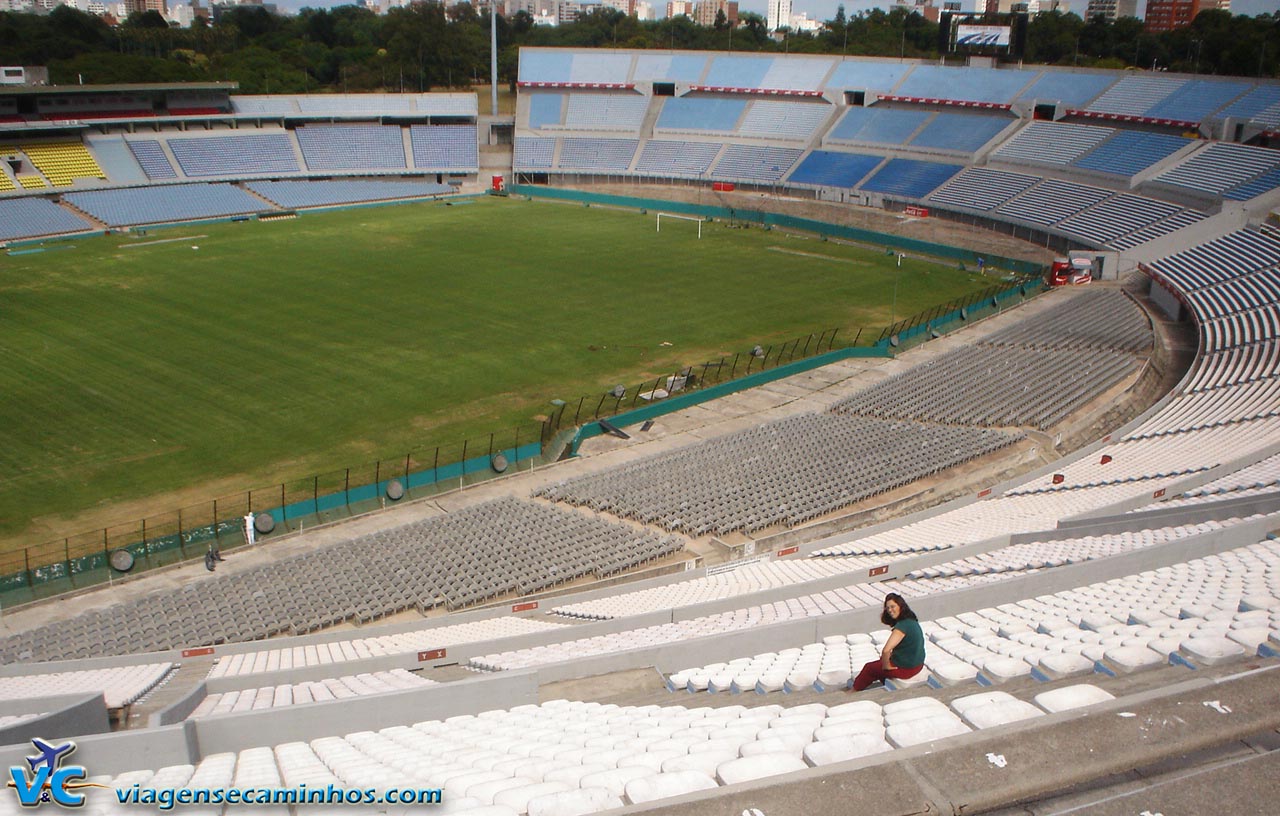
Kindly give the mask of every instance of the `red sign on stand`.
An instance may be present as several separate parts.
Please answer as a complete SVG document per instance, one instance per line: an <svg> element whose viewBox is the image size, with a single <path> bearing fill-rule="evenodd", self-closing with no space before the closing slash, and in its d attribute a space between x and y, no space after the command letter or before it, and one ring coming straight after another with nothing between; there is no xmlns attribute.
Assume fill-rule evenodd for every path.
<svg viewBox="0 0 1280 816"><path fill-rule="evenodd" d="M514 604L510 610L514 613L538 609L538 602L534 601L529 602L525 602Z"/></svg>
<svg viewBox="0 0 1280 816"><path fill-rule="evenodd" d="M418 651L417 656L418 662L425 662L444 658L446 655L446 648L423 651Z"/></svg>
<svg viewBox="0 0 1280 816"><path fill-rule="evenodd" d="M926 208L913 205L909 205L904 208L905 214L909 216L925 218L929 216L929 210Z"/></svg>

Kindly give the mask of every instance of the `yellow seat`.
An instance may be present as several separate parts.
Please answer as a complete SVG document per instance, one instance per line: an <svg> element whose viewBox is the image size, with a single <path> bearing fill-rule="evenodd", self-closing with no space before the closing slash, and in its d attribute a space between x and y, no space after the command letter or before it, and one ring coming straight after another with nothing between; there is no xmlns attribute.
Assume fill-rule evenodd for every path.
<svg viewBox="0 0 1280 816"><path fill-rule="evenodd" d="M43 178L37 175L19 175L16 179L23 189L39 189L47 186Z"/></svg>
<svg viewBox="0 0 1280 816"><path fill-rule="evenodd" d="M78 178L93 178L106 179L105 174L84 145L79 142L59 142L55 143L37 143L24 145L20 148L53 186L69 186Z"/></svg>

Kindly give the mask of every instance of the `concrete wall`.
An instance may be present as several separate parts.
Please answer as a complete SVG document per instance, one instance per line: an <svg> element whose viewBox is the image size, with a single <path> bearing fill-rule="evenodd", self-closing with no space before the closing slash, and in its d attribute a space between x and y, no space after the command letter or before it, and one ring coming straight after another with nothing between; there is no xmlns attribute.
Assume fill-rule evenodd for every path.
<svg viewBox="0 0 1280 816"><path fill-rule="evenodd" d="M42 716L0 729L0 745L24 745L30 750L30 740L37 737L43 739L103 733L110 732L109 716L103 695L99 693L66 694L46 697L0 700L0 715L18 715L43 712Z"/></svg>
<svg viewBox="0 0 1280 816"><path fill-rule="evenodd" d="M184 724L160 729L141 729L76 738L77 749L73 759L88 770L90 776L104 774L115 775L129 770L152 769L192 762L197 756ZM0 748L0 767L25 764L22 758L32 751L29 743L25 745L11 745Z"/></svg>
<svg viewBox="0 0 1280 816"><path fill-rule="evenodd" d="M504 672L458 683L324 703L285 707L183 722L179 724L77 738L76 760L92 774L116 774L135 769L155 769L170 765L196 763L211 754L313 739L443 718L497 708L508 708L538 702L536 675L532 672ZM18 765L31 749L29 743L0 747L0 765ZM58 736L54 732L37 736Z"/></svg>

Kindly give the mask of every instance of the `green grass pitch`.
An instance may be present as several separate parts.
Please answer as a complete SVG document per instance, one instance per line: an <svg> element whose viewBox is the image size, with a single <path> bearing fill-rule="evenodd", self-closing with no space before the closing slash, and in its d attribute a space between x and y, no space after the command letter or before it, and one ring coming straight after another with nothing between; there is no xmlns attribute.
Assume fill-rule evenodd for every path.
<svg viewBox="0 0 1280 816"><path fill-rule="evenodd" d="M896 280L898 318L990 284L952 267L908 260L899 268L883 253L772 232L705 223L700 241L693 223L665 219L658 235L653 215L553 203L483 198L447 207L440 202L305 215L296 220L189 226L78 241L0 260L0 481L0 550L26 546L232 493L506 430L548 411L551 398L573 399L751 348L839 326L848 341L860 325L878 330L888 322Z"/></svg>

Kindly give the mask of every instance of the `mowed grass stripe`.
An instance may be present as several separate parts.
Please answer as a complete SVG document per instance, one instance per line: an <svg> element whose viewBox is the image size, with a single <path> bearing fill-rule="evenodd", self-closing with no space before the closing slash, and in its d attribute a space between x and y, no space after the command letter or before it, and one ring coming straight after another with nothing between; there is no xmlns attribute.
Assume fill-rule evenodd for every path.
<svg viewBox="0 0 1280 816"><path fill-rule="evenodd" d="M704 225L701 241L691 223L654 233L654 216L540 202L484 199L465 206L413 205L302 216L295 221L210 225L202 238L123 250L120 245L155 239L114 236L78 242L76 249L0 259L0 359L11 360L0 372L5 401L0 423L0 541L12 547L137 517L113 514L113 504L149 498L157 513L212 494L210 484L258 487L502 431L547 411L551 397L568 399L671 372L677 367L828 328L885 325L896 280L898 317L989 285L989 281L944 266L908 261L898 270L892 256L770 232Z"/></svg>

